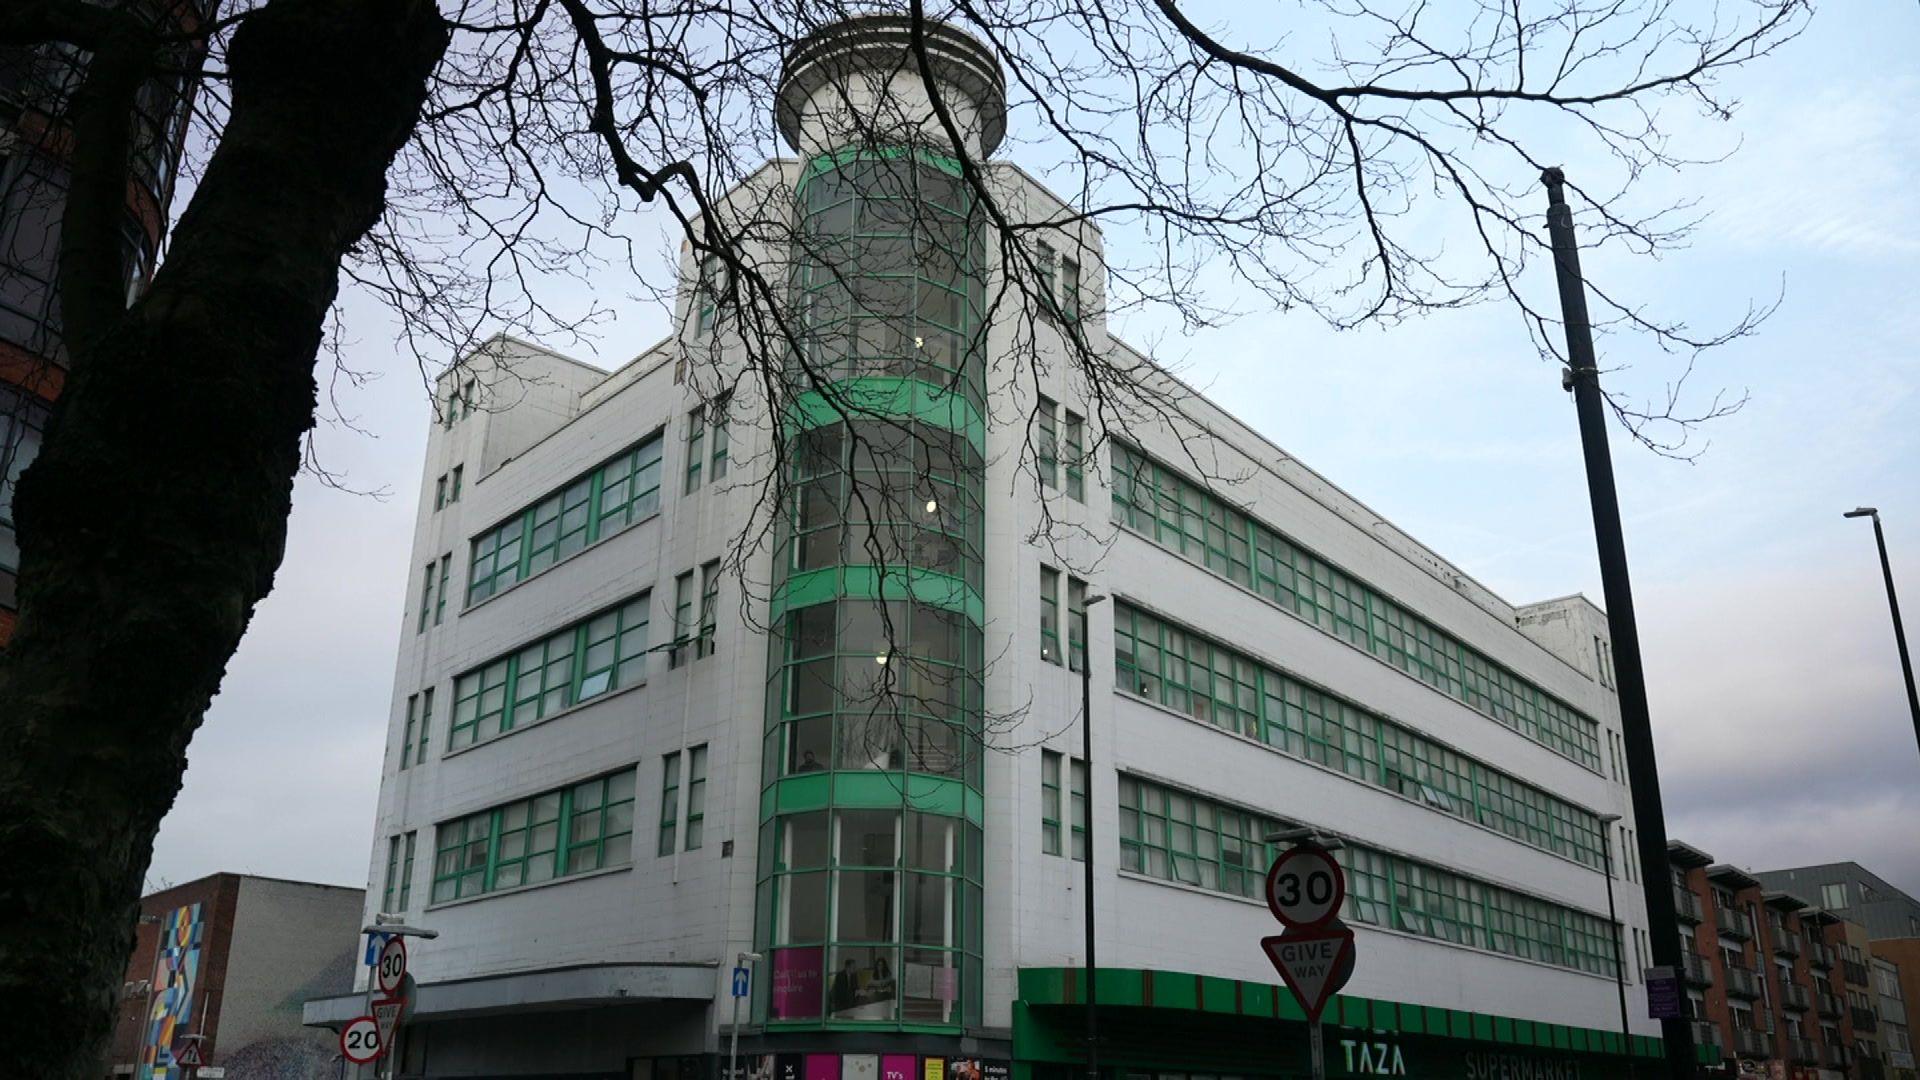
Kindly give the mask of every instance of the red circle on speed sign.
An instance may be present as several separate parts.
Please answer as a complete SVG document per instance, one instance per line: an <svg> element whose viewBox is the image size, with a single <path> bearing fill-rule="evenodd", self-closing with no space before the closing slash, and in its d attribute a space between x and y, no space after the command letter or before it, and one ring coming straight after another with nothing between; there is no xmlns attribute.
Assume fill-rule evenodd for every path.
<svg viewBox="0 0 1920 1080"><path fill-rule="evenodd" d="M1301 844L1282 853L1269 870L1266 881L1266 895L1270 910L1281 923L1291 929L1308 929L1324 925L1336 916L1344 902L1345 890L1344 873L1330 851L1316 845Z"/></svg>
<svg viewBox="0 0 1920 1080"><path fill-rule="evenodd" d="M382 1048L379 1029L376 1019L371 1016L361 1016L351 1021L340 1030L340 1045L342 1053L348 1060L358 1064L365 1064L375 1061L381 1056Z"/></svg>
<svg viewBox="0 0 1920 1080"><path fill-rule="evenodd" d="M378 956L375 975L376 985L383 996L391 998L400 992L407 970L407 952L403 937L395 936L388 939L383 945Z"/></svg>

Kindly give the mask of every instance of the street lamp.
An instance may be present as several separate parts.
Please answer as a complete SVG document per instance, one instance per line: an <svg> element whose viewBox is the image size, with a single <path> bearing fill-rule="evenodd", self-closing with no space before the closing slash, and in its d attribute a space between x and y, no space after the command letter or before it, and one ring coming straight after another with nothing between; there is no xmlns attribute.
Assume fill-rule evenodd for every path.
<svg viewBox="0 0 1920 1080"><path fill-rule="evenodd" d="M739 1080L736 1072L737 1059L740 995L734 994L732 1001L732 1015L728 1064L725 1080ZM751 964L756 964L764 958L761 953L741 951L737 955L737 966L746 967ZM749 977L751 986L751 971Z"/></svg>
<svg viewBox="0 0 1920 1080"><path fill-rule="evenodd" d="M1842 514L1847 518L1870 517L1872 521L1887 594L1894 631L1917 741L1920 741L1920 695L1916 694L1915 680L1903 628L1883 532L1877 508L1860 507Z"/></svg>
<svg viewBox="0 0 1920 1080"><path fill-rule="evenodd" d="M1609 917L1612 927L1613 951L1616 964L1616 978L1624 1052L1631 1056L1632 1050L1624 972L1624 963L1622 955L1624 930L1617 916L1613 886L1610 847L1611 826L1622 819L1622 815L1610 813L1598 815L1597 819L1601 826L1603 858L1603 873L1606 883Z"/></svg>
<svg viewBox="0 0 1920 1080"><path fill-rule="evenodd" d="M1081 669L1083 750L1082 757L1086 780L1085 806L1084 897L1084 924L1087 1063L1089 1080L1099 1080L1096 972L1094 875L1094 772L1092 760L1091 711L1091 621L1083 612ZM1108 599L1103 595L1088 595L1083 602L1083 609L1088 609ZM1071 823L1069 813L1069 853ZM1069 660L1073 651L1069 642Z"/></svg>

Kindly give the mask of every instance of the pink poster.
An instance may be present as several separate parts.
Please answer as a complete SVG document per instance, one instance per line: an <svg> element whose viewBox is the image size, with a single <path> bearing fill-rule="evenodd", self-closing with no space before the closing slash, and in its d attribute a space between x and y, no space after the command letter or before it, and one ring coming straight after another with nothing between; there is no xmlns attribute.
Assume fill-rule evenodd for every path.
<svg viewBox="0 0 1920 1080"><path fill-rule="evenodd" d="M805 1061L805 1080L840 1080L841 1064L839 1054L807 1054Z"/></svg>
<svg viewBox="0 0 1920 1080"><path fill-rule="evenodd" d="M914 1074L916 1070L917 1062L915 1055L901 1055L896 1054L882 1056L882 1080L915 1080Z"/></svg>
<svg viewBox="0 0 1920 1080"><path fill-rule="evenodd" d="M771 1017L777 1019L802 1019L819 1017L821 1012L824 946L808 946L773 950L771 1005ZM837 1061L833 1080L837 1080Z"/></svg>

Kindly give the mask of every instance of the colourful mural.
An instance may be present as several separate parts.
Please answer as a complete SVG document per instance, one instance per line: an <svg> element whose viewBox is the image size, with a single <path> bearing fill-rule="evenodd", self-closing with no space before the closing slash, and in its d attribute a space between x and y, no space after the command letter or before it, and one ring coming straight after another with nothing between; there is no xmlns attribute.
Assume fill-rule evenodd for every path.
<svg viewBox="0 0 1920 1080"><path fill-rule="evenodd" d="M172 1052L179 1036L192 1030L204 925L202 918L203 904L197 903L173 910L161 918L152 983L152 993L138 1075L139 1080L183 1080L185 1070L173 1064Z"/></svg>

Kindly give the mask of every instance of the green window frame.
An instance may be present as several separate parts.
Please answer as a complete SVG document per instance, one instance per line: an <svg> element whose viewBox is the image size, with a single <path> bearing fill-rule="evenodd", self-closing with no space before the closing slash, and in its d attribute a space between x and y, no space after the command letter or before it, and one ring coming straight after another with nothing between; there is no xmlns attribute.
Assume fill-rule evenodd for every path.
<svg viewBox="0 0 1920 1080"><path fill-rule="evenodd" d="M1057 665L1061 663L1060 621L1058 592L1061 573L1052 567L1042 564L1040 568L1040 599L1041 611L1040 624L1041 656L1044 661Z"/></svg>
<svg viewBox="0 0 1920 1080"><path fill-rule="evenodd" d="M1041 846L1043 854L1057 856L1062 854L1062 753L1044 749L1041 752Z"/></svg>
<svg viewBox="0 0 1920 1080"><path fill-rule="evenodd" d="M1086 862L1087 853L1088 774L1085 759L1071 756L1068 760L1069 799L1070 856L1073 861Z"/></svg>
<svg viewBox="0 0 1920 1080"><path fill-rule="evenodd" d="M1341 916L1346 920L1606 976L1616 972L1606 918L1502 887L1396 854L1351 842L1334 852L1347 877L1347 896ZM1236 896L1254 897L1269 865L1282 849L1263 839L1281 827L1281 820L1124 773L1120 778L1118 828L1122 870Z"/></svg>
<svg viewBox="0 0 1920 1080"><path fill-rule="evenodd" d="M417 831L408 831L404 838L398 893L398 907L391 910L405 912L411 909L411 891L416 853Z"/></svg>
<svg viewBox="0 0 1920 1080"><path fill-rule="evenodd" d="M415 694L408 697L406 703L399 757L398 768L403 771L410 767L410 759L412 755L417 724L417 710L421 694Z"/></svg>
<svg viewBox="0 0 1920 1080"><path fill-rule="evenodd" d="M1036 288L1040 298L1039 310L1043 317L1051 318L1057 313L1058 301L1055 284L1056 268L1055 269L1056 253L1052 245L1044 241L1035 241L1034 262L1037 273Z"/></svg>
<svg viewBox="0 0 1920 1080"><path fill-rule="evenodd" d="M450 480L448 498L448 504L460 502L462 487L464 465L455 465L449 474Z"/></svg>
<svg viewBox="0 0 1920 1080"><path fill-rule="evenodd" d="M673 616L674 646L670 652L670 667L678 667L689 661L685 653L687 646L693 644L697 635L694 571L690 570L676 576Z"/></svg>
<svg viewBox="0 0 1920 1080"><path fill-rule="evenodd" d="M704 339L713 329L716 324L720 297L724 287L724 264L718 255L707 255L700 260L697 285L695 339Z"/></svg>
<svg viewBox="0 0 1920 1080"><path fill-rule="evenodd" d="M695 659L713 655L717 648L717 619L719 590L721 577L720 560L709 560L701 566L700 603L698 621L698 638L695 645Z"/></svg>
<svg viewBox="0 0 1920 1080"><path fill-rule="evenodd" d="M1070 409L1064 411L1064 462L1065 492L1072 500L1084 502L1085 419Z"/></svg>
<svg viewBox="0 0 1920 1080"><path fill-rule="evenodd" d="M427 687L420 694L422 707L417 742L415 746L415 765L423 764L426 759L432 727L433 711L435 696L435 687ZM403 762L407 752L403 749Z"/></svg>
<svg viewBox="0 0 1920 1080"><path fill-rule="evenodd" d="M709 481L716 482L726 477L729 467L730 441L729 410L731 403L731 392L717 395L712 405L709 428L709 442L710 452L708 474Z"/></svg>
<svg viewBox="0 0 1920 1080"><path fill-rule="evenodd" d="M472 538L465 604L472 606L657 512L663 434L658 431L571 481L520 512Z"/></svg>
<svg viewBox="0 0 1920 1080"><path fill-rule="evenodd" d="M449 588L451 553L441 555L438 561L438 589L434 604L433 625L442 625Z"/></svg>
<svg viewBox="0 0 1920 1080"><path fill-rule="evenodd" d="M1087 663L1088 623L1087 601L1088 585L1084 580L1070 576L1067 580L1068 602L1067 632L1068 636L1067 658L1069 671L1081 672Z"/></svg>
<svg viewBox="0 0 1920 1080"><path fill-rule="evenodd" d="M691 494L701 486L706 423L704 404L695 406L688 414L685 452L686 456L684 493Z"/></svg>
<svg viewBox="0 0 1920 1080"><path fill-rule="evenodd" d="M662 795L656 854L661 857L673 854L677 845L680 778L680 752L676 751L663 756L662 762Z"/></svg>
<svg viewBox="0 0 1920 1080"><path fill-rule="evenodd" d="M448 489L449 478L447 474L441 474L436 480L434 502L434 508L436 512L444 508Z"/></svg>
<svg viewBox="0 0 1920 1080"><path fill-rule="evenodd" d="M1062 256L1060 266L1060 306L1063 317L1070 323L1079 321L1082 314L1082 292L1080 264L1074 259Z"/></svg>
<svg viewBox="0 0 1920 1080"><path fill-rule="evenodd" d="M423 634L428 627L434 603L437 560L431 560L424 566L421 589L421 598L416 626L416 634Z"/></svg>
<svg viewBox="0 0 1920 1080"><path fill-rule="evenodd" d="M686 805L683 851L693 851L702 848L704 836L704 809L707 779L707 744L701 744L687 750Z"/></svg>
<svg viewBox="0 0 1920 1080"><path fill-rule="evenodd" d="M402 846L402 836L397 834L389 838L389 846L380 911L384 913L392 913L402 909L396 908L393 903L399 883Z"/></svg>
<svg viewBox="0 0 1920 1080"><path fill-rule="evenodd" d="M598 612L459 675L454 679L454 712L449 734L449 750L482 742L615 690L644 683L648 651L651 590Z"/></svg>
<svg viewBox="0 0 1920 1080"><path fill-rule="evenodd" d="M548 881L630 863L635 767L622 769L438 824L431 903L440 903Z"/></svg>
<svg viewBox="0 0 1920 1080"><path fill-rule="evenodd" d="M1124 601L1115 601L1115 692L1145 699L1270 746L1289 755L1332 768L1356 780L1411 798L1434 810L1480 824L1521 843L1558 854L1595 869L1603 867L1602 824L1595 814L1402 725Z"/></svg>
<svg viewBox="0 0 1920 1080"><path fill-rule="evenodd" d="M1036 468L1041 486L1050 489L1059 488L1059 447L1057 427L1059 407L1057 403L1044 396L1039 396L1036 408Z"/></svg>
<svg viewBox="0 0 1920 1080"><path fill-rule="evenodd" d="M1512 730L1597 773L1602 773L1597 722L1464 642L1259 521L1233 507L1131 445L1114 442L1112 452L1112 521L1262 596L1327 633L1345 640Z"/></svg>

